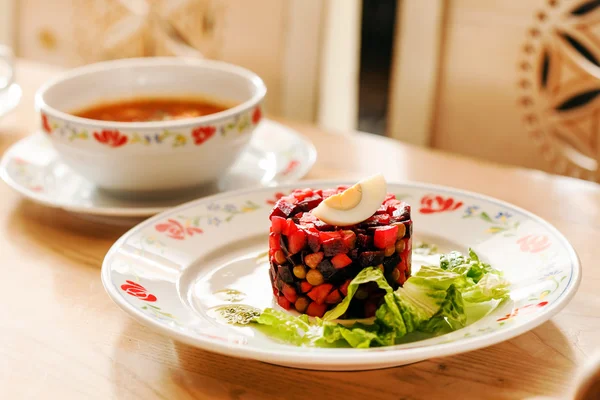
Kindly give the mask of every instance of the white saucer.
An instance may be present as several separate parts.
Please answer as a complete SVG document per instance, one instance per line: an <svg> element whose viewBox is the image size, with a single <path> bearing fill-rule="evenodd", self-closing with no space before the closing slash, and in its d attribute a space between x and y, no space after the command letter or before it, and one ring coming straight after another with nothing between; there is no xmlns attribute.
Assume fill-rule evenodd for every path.
<svg viewBox="0 0 600 400"><path fill-rule="evenodd" d="M96 188L93 184L77 174L63 163L47 138L41 133L35 133L23 139L8 149L4 155L0 164L0 176L6 183L26 197L39 203L77 213L81 216L136 217L147 217L194 199L234 189L272 186L300 179L306 175L316 160L316 148L296 131L270 120L264 120L257 128L249 147L238 161L219 181L201 188L192 190L167 199L161 198L148 199L120 198Z"/></svg>

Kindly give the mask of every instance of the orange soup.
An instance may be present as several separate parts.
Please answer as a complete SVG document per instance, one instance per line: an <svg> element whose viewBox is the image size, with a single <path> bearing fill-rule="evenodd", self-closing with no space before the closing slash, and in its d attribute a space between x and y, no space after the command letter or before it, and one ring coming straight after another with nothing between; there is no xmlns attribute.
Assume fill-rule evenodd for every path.
<svg viewBox="0 0 600 400"><path fill-rule="evenodd" d="M139 98L135 99L123 100L98 104L72 113L74 115L80 117L97 120L120 122L142 122L161 121L178 119L199 117L223 111L231 107L217 102L201 98Z"/></svg>

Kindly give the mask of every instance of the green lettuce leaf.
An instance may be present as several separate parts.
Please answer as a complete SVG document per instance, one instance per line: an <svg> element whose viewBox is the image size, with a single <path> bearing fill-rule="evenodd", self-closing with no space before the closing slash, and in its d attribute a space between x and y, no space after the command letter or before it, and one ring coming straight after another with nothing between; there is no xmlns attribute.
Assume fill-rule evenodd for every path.
<svg viewBox="0 0 600 400"><path fill-rule="evenodd" d="M492 268L489 264L481 262L477 254L471 249L469 249L469 255L465 257L462 253L454 251L440 256L440 268L458 273L472 279L473 283L477 283L487 274L492 274L501 275L501 272Z"/></svg>
<svg viewBox="0 0 600 400"><path fill-rule="evenodd" d="M355 348L368 348L373 345L384 346L394 344L394 337L388 330L387 334L378 324L369 325L357 323L349 327L339 324L325 323L323 329L323 337L318 340L330 344L342 341Z"/></svg>
<svg viewBox="0 0 600 400"><path fill-rule="evenodd" d="M267 308L253 321L263 326L266 334L297 346L309 344L319 338L323 334L320 330L321 320L310 321L308 315L294 316L286 312L279 311L271 308Z"/></svg>
<svg viewBox="0 0 600 400"><path fill-rule="evenodd" d="M348 287L347 296L334 308L328 311L322 318L326 321L335 320L344 314L347 310L353 297L358 289L359 285L370 282L374 282L382 289L389 293L393 291L391 287L387 282L383 274L379 269L373 267L369 267L362 270L351 282Z"/></svg>
<svg viewBox="0 0 600 400"><path fill-rule="evenodd" d="M465 302L474 303L478 303L493 300L502 300L509 297L509 289L510 283L498 275L492 273L488 273L481 278L477 284L464 288L461 292L463 298Z"/></svg>
<svg viewBox="0 0 600 400"><path fill-rule="evenodd" d="M429 333L438 333L449 329L452 330L463 328L466 324L467 317L465 312L463 299L460 291L452 284L448 289L445 299L437 313L430 319L421 323L418 330Z"/></svg>

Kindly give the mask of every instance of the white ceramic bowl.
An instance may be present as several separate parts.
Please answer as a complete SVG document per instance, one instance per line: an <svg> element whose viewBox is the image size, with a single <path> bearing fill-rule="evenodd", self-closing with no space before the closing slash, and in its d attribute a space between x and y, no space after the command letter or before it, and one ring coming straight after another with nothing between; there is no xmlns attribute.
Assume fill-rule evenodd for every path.
<svg viewBox="0 0 600 400"><path fill-rule="evenodd" d="M152 192L184 189L214 181L234 163L251 138L251 134L262 117L261 105L267 89L260 77L248 70L228 63L198 59L178 58L136 58L103 62L73 69L44 85L36 94L36 108L40 114L41 129L45 132L66 164L101 188L118 192ZM150 96L203 96L234 102L238 105L221 112L197 118L151 122L107 122L77 117L68 113L96 103L126 98Z"/></svg>

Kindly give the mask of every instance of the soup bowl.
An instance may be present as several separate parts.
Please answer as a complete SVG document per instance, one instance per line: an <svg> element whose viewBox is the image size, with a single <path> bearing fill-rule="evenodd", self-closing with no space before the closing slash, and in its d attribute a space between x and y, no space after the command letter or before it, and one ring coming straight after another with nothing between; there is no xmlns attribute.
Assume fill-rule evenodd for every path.
<svg viewBox="0 0 600 400"><path fill-rule="evenodd" d="M228 63L210 60L168 57L152 58L138 58L101 62L73 69L57 77L40 88L36 94L35 104L39 115L40 127L66 164L100 188L110 191L124 193L159 192L186 189L216 181L236 161L251 139L252 133L261 120L261 106L267 90L261 78L249 70ZM120 122L89 119L74 115L77 110L103 102L117 102L121 100L166 97L174 99L178 97L202 97L232 104L223 111L198 117L155 121L131 122Z"/></svg>

